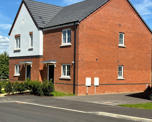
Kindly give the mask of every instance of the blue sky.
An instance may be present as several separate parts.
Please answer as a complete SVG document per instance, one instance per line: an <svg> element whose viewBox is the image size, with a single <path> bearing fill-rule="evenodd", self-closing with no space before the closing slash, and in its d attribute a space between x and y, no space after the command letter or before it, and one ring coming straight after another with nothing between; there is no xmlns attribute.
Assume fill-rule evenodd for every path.
<svg viewBox="0 0 152 122"><path fill-rule="evenodd" d="M8 42L9 44L8 33L10 28L12 24L18 9L21 2L21 0L0 0L0 53L5 52L3 51L8 51ZM133 4L134 6L146 22L152 30L152 0L130 0ZM36 0L39 1L56 5L63 6L69 5L74 3L82 1L83 0Z"/></svg>

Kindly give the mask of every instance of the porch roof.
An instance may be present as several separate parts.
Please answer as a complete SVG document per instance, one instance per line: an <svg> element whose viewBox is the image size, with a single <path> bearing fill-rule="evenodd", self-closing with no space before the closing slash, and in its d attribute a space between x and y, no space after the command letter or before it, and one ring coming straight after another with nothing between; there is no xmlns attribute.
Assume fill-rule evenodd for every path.
<svg viewBox="0 0 152 122"><path fill-rule="evenodd" d="M32 61L20 61L22 62L18 62L21 64L32 64Z"/></svg>
<svg viewBox="0 0 152 122"><path fill-rule="evenodd" d="M42 61L43 64L56 64L56 60L48 60L46 61Z"/></svg>

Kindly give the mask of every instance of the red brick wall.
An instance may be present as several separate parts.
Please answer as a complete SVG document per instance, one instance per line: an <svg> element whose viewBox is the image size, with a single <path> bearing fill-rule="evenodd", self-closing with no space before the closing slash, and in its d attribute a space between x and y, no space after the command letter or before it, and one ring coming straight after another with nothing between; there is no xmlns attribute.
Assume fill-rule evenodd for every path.
<svg viewBox="0 0 152 122"><path fill-rule="evenodd" d="M43 61L52 60L56 60L56 64L54 76L55 88L57 91L61 91L73 93L73 66L72 62L74 59L74 27L66 27L72 29L71 37L72 41L71 40L72 45L67 47L60 47L62 42L62 29L66 29L65 28L48 31L44 33L44 52ZM71 66L71 80L62 80L60 79L61 75L61 68L62 64L70 64Z"/></svg>
<svg viewBox="0 0 152 122"><path fill-rule="evenodd" d="M27 61L32 61L31 76L31 80L38 80L39 82L40 78L40 67L39 69L40 62L40 58L38 57L25 57L21 58L10 58L9 63L9 78L11 81L15 81L19 80L20 81L24 81L25 79L25 65L21 64L20 63L20 62ZM18 77L14 76L15 70L15 65L18 64L20 65L20 76Z"/></svg>
<svg viewBox="0 0 152 122"><path fill-rule="evenodd" d="M93 77L100 77L100 85L97 89L97 94L105 93L109 93L130 92L142 91L146 88L146 84L150 83L151 77L151 34L146 27L133 10L128 3L127 0L112 0L99 9L81 22L77 30L77 41L76 45L77 49L76 56L76 94L81 95L86 94L85 79L87 77L92 77L92 84L93 84ZM55 29L50 31L44 32L44 54L42 58L24 58L10 59L10 80L24 80L24 75L18 78L14 76L14 68L15 64L19 64L20 61L33 61L32 70L32 80L39 80L41 81L47 79L47 69L46 65L42 64L41 61L56 60L56 64L54 76L56 90L66 92L73 93L73 66L72 62L74 59L74 27L67 27L72 29L72 45L68 47L60 47L61 43L62 33L62 29ZM71 64L71 80L61 80L61 64ZM119 36L119 32L125 32L125 42L126 48L119 48L118 45ZM124 80L117 80L118 65L124 65ZM94 94L94 89L93 85L89 89L89 94ZM22 74L25 74L24 67L21 67L22 71Z"/></svg>
<svg viewBox="0 0 152 122"><path fill-rule="evenodd" d="M78 81L79 86L77 92L80 96L81 95L86 93L85 82L85 77L91 77L93 82L94 77L100 77L100 87L97 88L97 93L103 93L126 92L130 92L143 91L146 87L146 83L150 83L151 73L151 34L135 12L134 13L133 9L126 0L111 0L105 5L99 9L80 23L79 28L79 44L78 51L79 55L78 60L79 61L78 68ZM119 36L119 32L125 32L125 42L126 48L119 48L118 45ZM118 65L124 65L124 80L117 80L118 75ZM94 94L94 88L90 86L89 90L89 94ZM143 83L142 85L138 83ZM107 85L112 84L114 85Z"/></svg>

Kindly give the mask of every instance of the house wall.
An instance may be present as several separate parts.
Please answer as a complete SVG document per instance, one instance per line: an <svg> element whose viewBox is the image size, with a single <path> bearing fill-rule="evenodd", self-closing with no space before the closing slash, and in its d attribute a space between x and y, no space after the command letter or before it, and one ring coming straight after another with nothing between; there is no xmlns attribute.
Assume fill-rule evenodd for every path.
<svg viewBox="0 0 152 122"><path fill-rule="evenodd" d="M26 69L24 64L21 64L19 63L25 61L32 61L31 74L31 80L34 80L41 81L41 74L40 65L41 57L22 57L18 58L10 58L9 63L10 64L9 67L9 79L12 81L24 81L25 79L25 69ZM20 76L19 77L17 76L16 78L15 73L15 65L18 64L20 64L20 71Z"/></svg>
<svg viewBox="0 0 152 122"><path fill-rule="evenodd" d="M15 23L14 26L10 35L9 52L9 56L12 57L31 56L34 56L43 55L43 32L37 28L32 19L25 5L23 3L21 7L21 8ZM16 46L16 45L15 35L19 34L21 35L21 50L16 52L14 51ZM33 32L33 46L34 44L33 50L29 50L30 46L30 39L29 32Z"/></svg>
<svg viewBox="0 0 152 122"><path fill-rule="evenodd" d="M92 78L92 85L89 89L89 94L94 94L94 86L93 88L94 77L100 77L100 85L97 89L97 94L106 93L134 92L141 91L145 90L146 86L150 83L151 79L151 39L152 37L150 32L143 23L133 9L126 0L110 0L107 4L102 7L81 22L79 26L79 40L78 55L79 53L78 60L78 83L77 94L82 95L86 94L85 80L87 76ZM125 48L119 48L118 46L119 36L119 32L125 32ZM124 65L124 80L118 80L118 65Z"/></svg>
<svg viewBox="0 0 152 122"><path fill-rule="evenodd" d="M49 31L44 32L44 50L43 61L52 60L56 60L56 66L54 70L54 77L55 89L58 91L73 93L73 63L72 63L74 59L74 27L65 27L67 28L62 28ZM71 46L62 47L61 45L62 41L62 30L69 28L72 30L71 35ZM61 68L62 64L70 64L71 66L71 78L72 79L68 80L61 79ZM41 79L45 79L47 78L46 73L47 70L46 65L43 64L42 69L44 72L42 76L43 78Z"/></svg>

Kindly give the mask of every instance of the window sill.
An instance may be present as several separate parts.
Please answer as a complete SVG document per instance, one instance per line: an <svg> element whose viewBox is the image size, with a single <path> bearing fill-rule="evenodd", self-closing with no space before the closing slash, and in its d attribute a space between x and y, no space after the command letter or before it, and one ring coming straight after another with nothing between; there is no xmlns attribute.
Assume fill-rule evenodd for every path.
<svg viewBox="0 0 152 122"><path fill-rule="evenodd" d="M31 47L27 49L29 50L27 51L32 51L33 49L33 47Z"/></svg>
<svg viewBox="0 0 152 122"><path fill-rule="evenodd" d="M59 46L61 47L68 47L73 45L70 43L66 44L63 44Z"/></svg>
<svg viewBox="0 0 152 122"><path fill-rule="evenodd" d="M20 52L22 50L20 48L16 48L15 50L14 48L14 52Z"/></svg>
<svg viewBox="0 0 152 122"><path fill-rule="evenodd" d="M119 48L126 48L126 46L124 45L118 45Z"/></svg>
<svg viewBox="0 0 152 122"><path fill-rule="evenodd" d="M125 78L117 78L117 80L125 80Z"/></svg>
<svg viewBox="0 0 152 122"><path fill-rule="evenodd" d="M19 77L21 75L19 74L14 74L14 77Z"/></svg>
<svg viewBox="0 0 152 122"><path fill-rule="evenodd" d="M62 76L58 79L65 80L71 80L71 77L66 76L68 77Z"/></svg>

